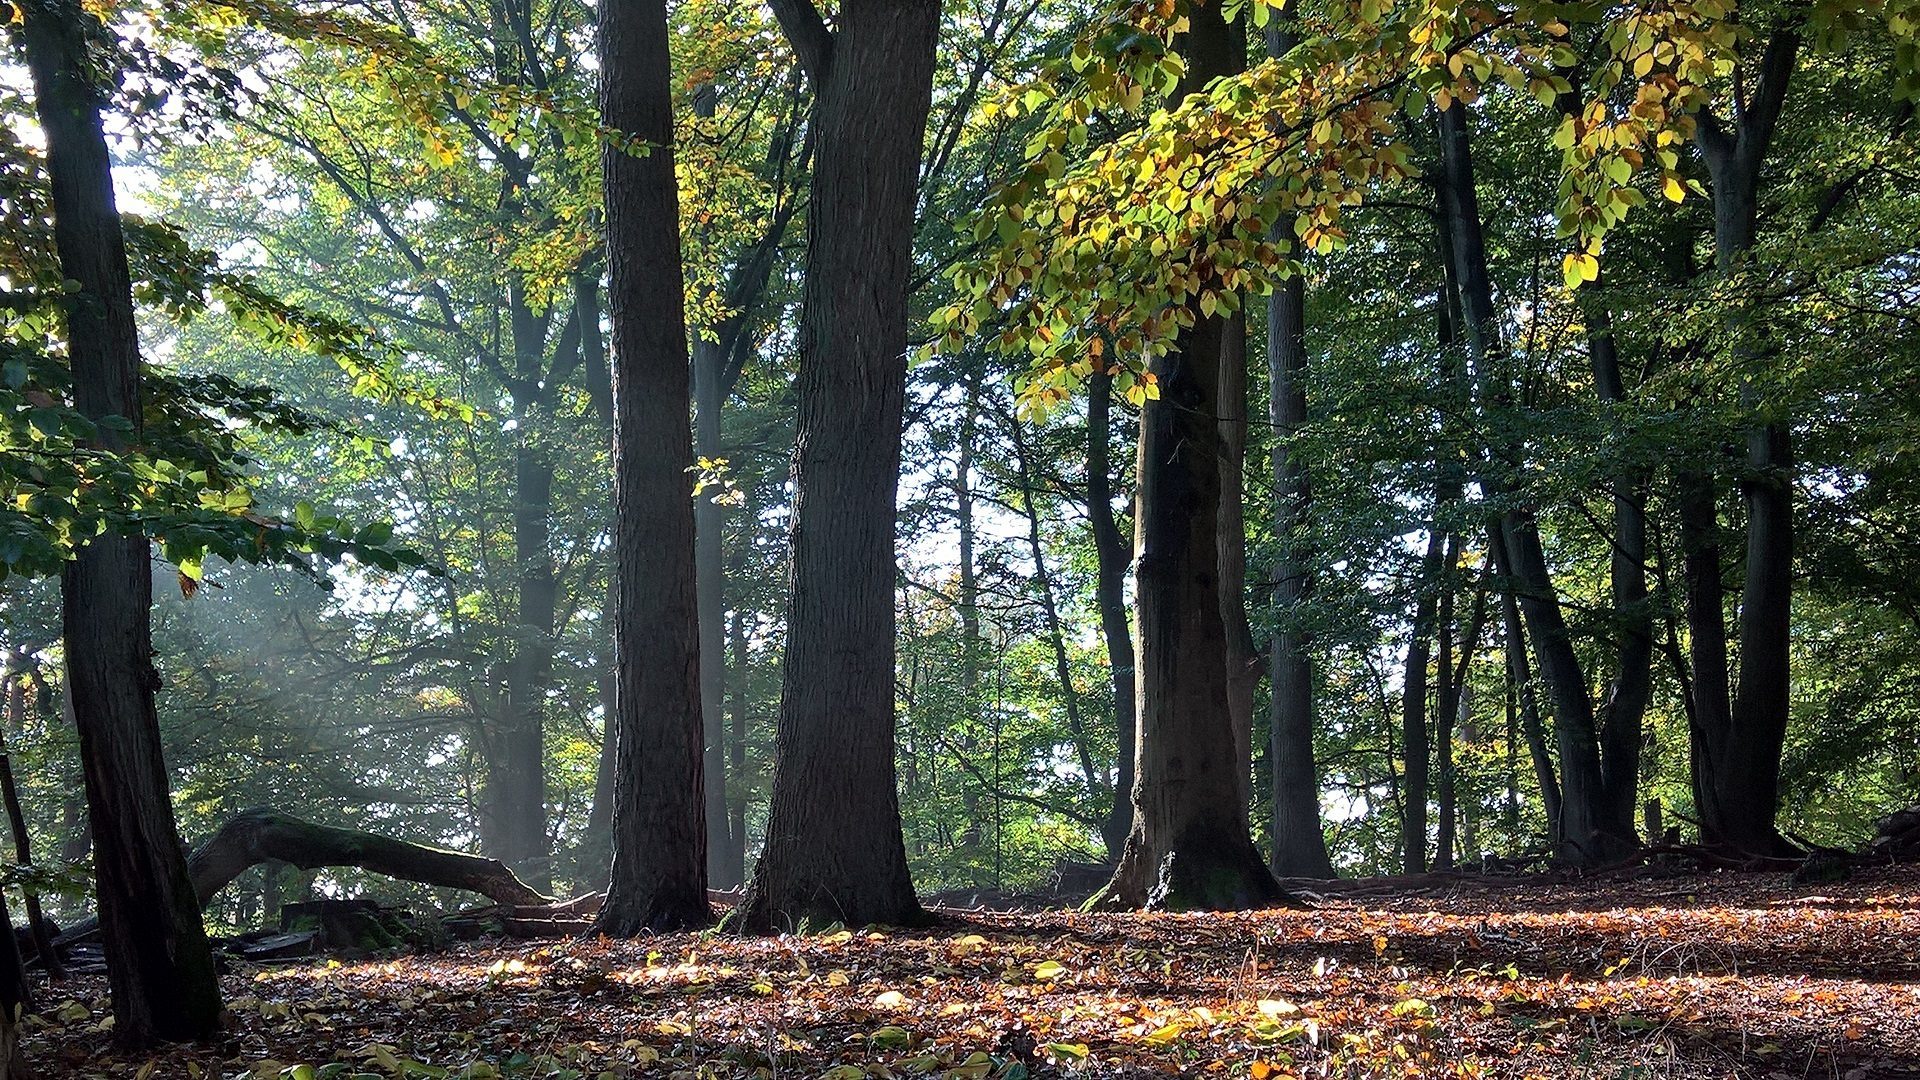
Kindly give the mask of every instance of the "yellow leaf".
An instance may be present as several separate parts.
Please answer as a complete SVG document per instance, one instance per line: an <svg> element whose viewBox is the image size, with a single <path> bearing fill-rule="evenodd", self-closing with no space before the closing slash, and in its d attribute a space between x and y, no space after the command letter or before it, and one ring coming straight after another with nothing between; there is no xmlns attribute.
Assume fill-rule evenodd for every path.
<svg viewBox="0 0 1920 1080"><path fill-rule="evenodd" d="M1683 202L1687 191L1677 176L1670 174L1664 179L1663 192L1666 198L1675 203Z"/></svg>

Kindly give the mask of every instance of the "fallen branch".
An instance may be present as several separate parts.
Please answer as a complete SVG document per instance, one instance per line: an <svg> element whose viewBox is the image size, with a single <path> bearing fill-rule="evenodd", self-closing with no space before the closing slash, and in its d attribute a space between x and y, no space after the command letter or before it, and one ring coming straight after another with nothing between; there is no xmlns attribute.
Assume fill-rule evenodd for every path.
<svg viewBox="0 0 1920 1080"><path fill-rule="evenodd" d="M267 862L283 862L308 870L337 867L353 867L400 880L475 892L505 907L548 907L553 901L524 882L498 860L404 841L368 832L316 824L268 807L244 810L189 854L188 864L197 899L203 907L217 893L251 867ZM83 940L98 929L97 918L88 918L53 942L56 948Z"/></svg>

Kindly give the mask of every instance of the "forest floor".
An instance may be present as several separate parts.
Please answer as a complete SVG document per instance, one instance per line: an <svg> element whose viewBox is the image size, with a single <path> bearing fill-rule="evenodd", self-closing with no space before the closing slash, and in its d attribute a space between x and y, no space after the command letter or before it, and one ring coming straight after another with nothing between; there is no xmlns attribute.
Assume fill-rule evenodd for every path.
<svg viewBox="0 0 1920 1080"><path fill-rule="evenodd" d="M1183 1075L1234 1077L1824 1077L1833 1080L1920 1080L1920 868L1860 870L1848 883L1804 886L1774 874L1652 873L1626 880L1539 883L1496 877L1381 895L1327 896L1308 909L1200 916L955 912L930 931L856 931L794 939L683 935L631 941L474 942L440 954L232 969L225 982L234 1023L225 1045L126 1058L106 1050L104 982L95 976L55 988L25 1038L41 1077L175 1078L293 1077L749 1077L848 1080L922 1075L966 1080Z"/></svg>

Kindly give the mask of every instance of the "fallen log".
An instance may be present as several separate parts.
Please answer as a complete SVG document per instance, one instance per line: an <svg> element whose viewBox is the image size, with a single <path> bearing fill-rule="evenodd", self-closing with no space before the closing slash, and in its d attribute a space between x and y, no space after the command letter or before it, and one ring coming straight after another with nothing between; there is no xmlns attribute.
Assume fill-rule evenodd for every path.
<svg viewBox="0 0 1920 1080"><path fill-rule="evenodd" d="M401 880L474 892L505 906L542 906L553 900L530 887L499 860L399 840L378 834L311 823L269 807L244 810L189 855L189 870L201 905L251 867L274 860L308 870L336 867L353 867Z"/></svg>
<svg viewBox="0 0 1920 1080"><path fill-rule="evenodd" d="M475 892L505 907L546 907L554 902L518 878L512 870L498 860L414 843L367 832L312 823L269 807L244 810L188 855L189 872L201 906L248 869L265 862L285 862L306 870L350 866L400 880ZM98 929L97 919L91 917L60 936L53 944L56 948L85 939Z"/></svg>

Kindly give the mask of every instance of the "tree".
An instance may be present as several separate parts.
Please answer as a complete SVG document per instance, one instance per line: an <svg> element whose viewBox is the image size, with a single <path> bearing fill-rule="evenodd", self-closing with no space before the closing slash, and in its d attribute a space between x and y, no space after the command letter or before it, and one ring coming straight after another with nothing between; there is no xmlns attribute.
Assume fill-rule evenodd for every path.
<svg viewBox="0 0 1920 1080"><path fill-rule="evenodd" d="M694 545L695 521L687 474L692 458L689 371L674 142L667 8L663 0L619 0L606 8L599 25L603 122L620 134L602 150L614 367L615 549L618 597L615 606L615 761L612 877L598 923L603 932L621 936L702 926L709 921L703 755L705 729L702 712Z"/></svg>
<svg viewBox="0 0 1920 1080"><path fill-rule="evenodd" d="M1245 325L1208 305L1183 313L1186 328L1173 347L1153 361L1160 396L1143 407L1139 437L1137 533L1139 706L1133 826L1107 894L1120 905L1174 910L1247 908L1276 901L1284 895L1250 840L1244 775L1248 766L1231 704L1235 679L1221 588L1222 443L1219 416L1245 414L1222 398L1223 360L1245 356L1228 338ZM1245 65L1243 31L1227 22L1217 4L1190 7L1190 25L1179 46L1189 65L1172 98L1180 102L1218 78Z"/></svg>
<svg viewBox="0 0 1920 1080"><path fill-rule="evenodd" d="M1725 665L1726 635L1719 597L1719 560L1703 518L1712 518L1712 480L1693 476L1695 530L1690 550L1690 631L1703 651L1695 670L1695 796L1706 840L1747 854L1776 855L1794 850L1776 830L1781 762L1789 717L1791 620L1794 536L1792 444L1788 419L1761 399L1749 374L1742 388L1743 405L1757 413L1748 429L1740 489L1747 516L1745 563L1738 615L1739 680L1729 700L1727 674L1701 678L1698 663ZM1761 171L1774 136L1801 45L1801 29L1791 21L1770 33L1747 92L1745 81L1736 78L1731 119L1723 121L1712 108L1701 110L1696 135L1712 185L1714 267L1723 278L1735 275L1756 239ZM1749 300L1735 299L1727 320L1737 357L1751 370L1766 359L1765 327Z"/></svg>
<svg viewBox="0 0 1920 1080"><path fill-rule="evenodd" d="M939 16L938 0L848 0L832 31L809 0L777 0L773 8L814 89L815 166L809 207L806 279L799 332L798 425L794 457L793 570L774 777L765 846L737 915L742 927L780 930L805 923L908 923L922 918L905 859L894 767L894 522L906 368L908 287L917 175L930 105Z"/></svg>
<svg viewBox="0 0 1920 1080"><path fill-rule="evenodd" d="M211 956L174 822L154 700L159 681L151 650L149 542L145 536L107 534L84 543L63 575L62 619L73 708L85 774L103 938L109 963L117 1042L136 1047L158 1039L209 1038L217 1029L220 998ZM111 452L138 438L142 424L140 359L127 257L101 116L103 87L92 45L105 28L76 4L41 2L24 5L26 51L47 148L57 248L63 275L80 286L67 308L68 349L76 408L100 427L95 447Z"/></svg>

